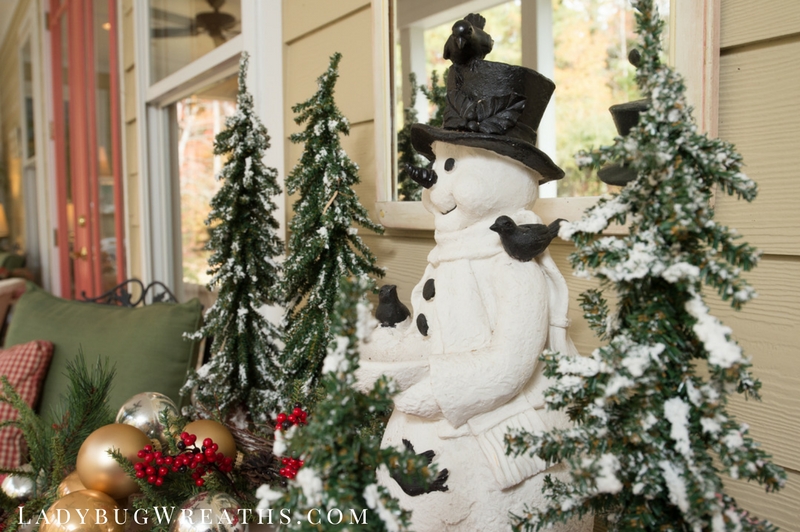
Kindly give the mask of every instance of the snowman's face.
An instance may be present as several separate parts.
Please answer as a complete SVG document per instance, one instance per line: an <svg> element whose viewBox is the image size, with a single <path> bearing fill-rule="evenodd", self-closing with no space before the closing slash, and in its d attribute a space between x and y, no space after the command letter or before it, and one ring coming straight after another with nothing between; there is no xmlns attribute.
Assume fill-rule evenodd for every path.
<svg viewBox="0 0 800 532"><path fill-rule="evenodd" d="M484 149L464 146L435 141L431 146L436 157L433 168L438 177L435 185L423 191L423 204L435 217L435 226L438 231L453 231L463 229L479 222L488 222L487 227L500 215L509 215L533 203L537 197L539 174L515 160Z"/></svg>

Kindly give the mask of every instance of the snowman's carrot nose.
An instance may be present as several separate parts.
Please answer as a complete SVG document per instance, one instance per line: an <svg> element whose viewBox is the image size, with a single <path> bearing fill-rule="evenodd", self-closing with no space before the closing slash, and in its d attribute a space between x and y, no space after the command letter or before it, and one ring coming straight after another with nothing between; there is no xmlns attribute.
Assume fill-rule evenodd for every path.
<svg viewBox="0 0 800 532"><path fill-rule="evenodd" d="M438 178L436 172L431 168L416 167L411 165L406 165L406 169L412 179L424 188L429 188L437 182Z"/></svg>

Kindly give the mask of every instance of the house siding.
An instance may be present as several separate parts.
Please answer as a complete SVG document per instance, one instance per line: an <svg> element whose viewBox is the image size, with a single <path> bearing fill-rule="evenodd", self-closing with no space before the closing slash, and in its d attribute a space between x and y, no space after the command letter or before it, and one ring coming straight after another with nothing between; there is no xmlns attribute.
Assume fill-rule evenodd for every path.
<svg viewBox="0 0 800 532"><path fill-rule="evenodd" d="M800 531L800 347L800 211L796 204L800 191L800 182L796 175L800 160L798 128L800 121L800 71L795 63L800 54L800 3L794 0L775 0L756 2L749 0L721 0L719 124L719 136L735 144L746 165L745 171L759 186L758 198L750 204L719 194L716 205L719 221L737 229L746 241L758 247L764 254L759 266L745 275L760 295L739 313L718 302L711 308L733 331L733 335L753 361L753 372L763 383L761 402L734 397L730 408L740 421L751 425L751 434L788 474L788 485L778 494L766 494L757 484L731 481L727 485L731 494L756 515L767 518L785 531Z"/></svg>

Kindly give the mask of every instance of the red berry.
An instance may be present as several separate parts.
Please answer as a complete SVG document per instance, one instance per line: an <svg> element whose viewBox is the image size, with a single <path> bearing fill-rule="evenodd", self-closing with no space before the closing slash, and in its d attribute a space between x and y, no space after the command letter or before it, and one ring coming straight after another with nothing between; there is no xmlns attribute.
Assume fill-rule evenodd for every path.
<svg viewBox="0 0 800 532"><path fill-rule="evenodd" d="M211 449L216 453L217 452L219 447L218 444L215 443L211 445Z"/></svg>
<svg viewBox="0 0 800 532"><path fill-rule="evenodd" d="M137 453L138 458L144 458L146 454L146 451L144 450L139 450Z"/></svg>
<svg viewBox="0 0 800 532"><path fill-rule="evenodd" d="M287 478L292 479L296 477L297 472L293 470L290 470L287 475Z"/></svg>
<svg viewBox="0 0 800 532"><path fill-rule="evenodd" d="M298 460L299 466L300 467L302 467L304 464L304 460Z"/></svg>
<svg viewBox="0 0 800 532"><path fill-rule="evenodd" d="M289 464L291 459L287 457L283 457L281 461L282 465L287 465Z"/></svg>
<svg viewBox="0 0 800 532"><path fill-rule="evenodd" d="M297 417L294 415L289 415L288 417L288 421L293 424L296 424L297 422Z"/></svg>
<svg viewBox="0 0 800 532"><path fill-rule="evenodd" d="M182 432L180 435L180 436L181 439L185 439L190 435L186 432Z"/></svg>
<svg viewBox="0 0 800 532"><path fill-rule="evenodd" d="M197 438L197 436L192 434L190 436L189 434L189 439L190 439L192 444L194 444L196 442Z"/></svg>
<svg viewBox="0 0 800 532"><path fill-rule="evenodd" d="M174 464L173 465L171 468L171 471L174 472L178 472L180 467Z"/></svg>
<svg viewBox="0 0 800 532"><path fill-rule="evenodd" d="M196 480L195 483L198 487L202 487L205 483L205 480L201 478L200 478Z"/></svg>
<svg viewBox="0 0 800 532"><path fill-rule="evenodd" d="M302 409L295 407L292 413L295 417L301 417L303 413Z"/></svg>
<svg viewBox="0 0 800 532"><path fill-rule="evenodd" d="M145 464L141 462L138 462L134 464L134 469L138 471L145 468Z"/></svg>
<svg viewBox="0 0 800 532"><path fill-rule="evenodd" d="M148 466L145 471L147 475L154 475L156 471L156 470L154 467L150 466Z"/></svg>
<svg viewBox="0 0 800 532"><path fill-rule="evenodd" d="M144 450L148 452L152 452L153 450L153 449L152 445L146 445L144 448Z"/></svg>
<svg viewBox="0 0 800 532"><path fill-rule="evenodd" d="M281 413L277 415L276 420L276 424L279 425L283 423L287 419L287 415L285 413Z"/></svg>
<svg viewBox="0 0 800 532"><path fill-rule="evenodd" d="M163 478L157 478L154 483L155 483L156 486L161 486L163 483Z"/></svg>
<svg viewBox="0 0 800 532"><path fill-rule="evenodd" d="M170 465L173 463L173 457L171 456L167 456L163 459L165 464Z"/></svg>
<svg viewBox="0 0 800 532"><path fill-rule="evenodd" d="M166 476L168 473L168 468L164 467L160 467L158 471L159 476Z"/></svg>
<svg viewBox="0 0 800 532"><path fill-rule="evenodd" d="M136 470L135 476L140 479L145 477L146 475L145 471L139 470L137 472Z"/></svg>
<svg viewBox="0 0 800 532"><path fill-rule="evenodd" d="M163 458L162 458L159 457L155 459L155 463L160 466L164 464L165 462Z"/></svg>
<svg viewBox="0 0 800 532"><path fill-rule="evenodd" d="M155 482L157 478L155 475L148 476L147 481L147 482L151 484L155 483Z"/></svg>
<svg viewBox="0 0 800 532"><path fill-rule="evenodd" d="M282 468L279 470L279 474L282 476L287 477L287 474L289 470L288 468Z"/></svg>
<svg viewBox="0 0 800 532"><path fill-rule="evenodd" d="M205 438L203 441L203 445L207 447L209 447L213 444L213 440L210 438Z"/></svg>
<svg viewBox="0 0 800 532"><path fill-rule="evenodd" d="M146 453L144 457L144 461L149 463L150 462L153 460L153 454L148 452L149 453Z"/></svg>

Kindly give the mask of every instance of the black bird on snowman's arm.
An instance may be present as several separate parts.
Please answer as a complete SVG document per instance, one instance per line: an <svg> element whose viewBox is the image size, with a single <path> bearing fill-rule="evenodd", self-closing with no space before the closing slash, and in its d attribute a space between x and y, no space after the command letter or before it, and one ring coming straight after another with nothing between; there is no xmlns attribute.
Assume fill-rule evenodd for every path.
<svg viewBox="0 0 800 532"><path fill-rule="evenodd" d="M486 21L484 17L478 14L473 13L468 15L463 19L458 21L453 25L451 34L444 45L443 58L451 60L453 64L466 65L473 61L482 59L493 49L493 38L483 30Z"/></svg>
<svg viewBox="0 0 800 532"><path fill-rule="evenodd" d="M559 218L548 225L540 224L525 224L517 225L509 216L499 216L489 228L498 233L504 250L514 259L524 262L529 261L544 252L551 242L558 234L561 222L567 221Z"/></svg>

